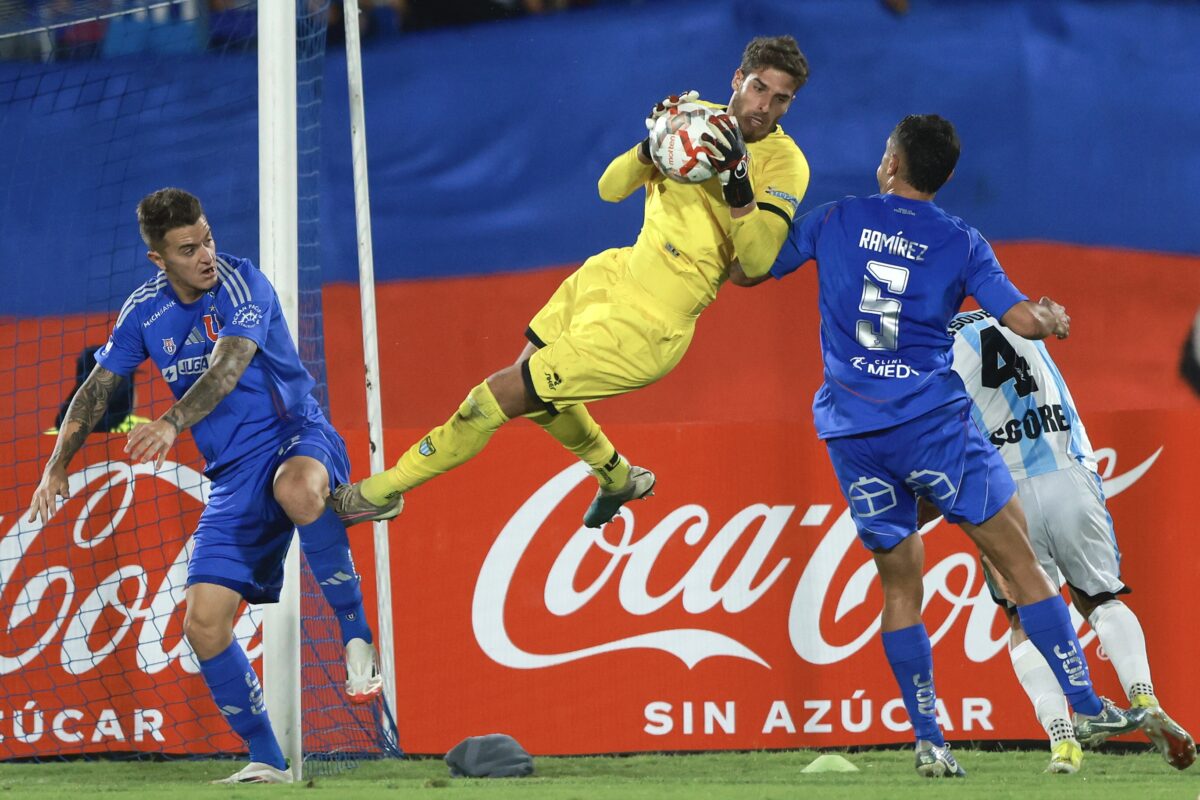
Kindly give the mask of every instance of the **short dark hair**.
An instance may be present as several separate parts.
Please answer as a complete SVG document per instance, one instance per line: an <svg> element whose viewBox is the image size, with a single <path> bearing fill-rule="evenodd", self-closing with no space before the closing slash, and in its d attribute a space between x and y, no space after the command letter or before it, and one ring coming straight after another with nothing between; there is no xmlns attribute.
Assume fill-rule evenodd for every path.
<svg viewBox="0 0 1200 800"><path fill-rule="evenodd" d="M909 115L898 124L890 136L905 156L905 181L919 191L932 194L939 190L949 178L955 167L960 154L960 141L952 123L937 115Z"/></svg>
<svg viewBox="0 0 1200 800"><path fill-rule="evenodd" d="M199 199L184 190L172 187L168 187L156 191L144 197L137 206L137 215L141 237L148 247L156 251L161 245L167 232L176 228L195 224L204 213Z"/></svg>
<svg viewBox="0 0 1200 800"><path fill-rule="evenodd" d="M796 41L792 36L785 35L776 37L756 37L748 43L744 51L740 68L744 74L767 68L775 68L795 78L797 90L806 84L809 74L809 66L806 58L800 50Z"/></svg>

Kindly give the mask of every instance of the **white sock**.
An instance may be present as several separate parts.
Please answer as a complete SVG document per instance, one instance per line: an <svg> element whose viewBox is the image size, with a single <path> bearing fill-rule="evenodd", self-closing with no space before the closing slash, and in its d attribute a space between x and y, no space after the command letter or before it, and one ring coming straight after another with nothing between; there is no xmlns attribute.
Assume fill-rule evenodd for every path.
<svg viewBox="0 0 1200 800"><path fill-rule="evenodd" d="M1053 671L1031 641L1027 639L1010 649L1010 656L1015 674L1031 703L1039 721L1049 737L1053 746L1064 740L1074 739L1074 730L1070 720L1066 699Z"/></svg>
<svg viewBox="0 0 1200 800"><path fill-rule="evenodd" d="M1154 695L1143 630L1135 614L1121 601L1114 599L1103 603L1093 610L1088 619L1112 664L1127 695L1131 700L1135 694Z"/></svg>

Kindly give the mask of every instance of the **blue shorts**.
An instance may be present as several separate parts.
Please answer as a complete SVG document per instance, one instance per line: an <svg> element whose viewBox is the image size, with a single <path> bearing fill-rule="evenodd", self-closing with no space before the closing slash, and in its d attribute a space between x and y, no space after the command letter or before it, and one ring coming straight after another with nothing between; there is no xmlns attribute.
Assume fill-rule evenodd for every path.
<svg viewBox="0 0 1200 800"><path fill-rule="evenodd" d="M234 590L250 603L273 603L278 601L283 579L283 565L295 526L273 496L273 482L276 471L289 458L306 455L323 463L328 473L330 489L348 480L350 471L345 444L336 431L326 422L308 422L299 432L259 458L251 458L223 473L213 482L208 504L201 516L193 539L194 547L188 566L188 585L199 583L217 584Z"/></svg>
<svg viewBox="0 0 1200 800"><path fill-rule="evenodd" d="M891 428L859 435L827 439L825 444L863 545L873 551L889 550L916 531L917 515L916 497L920 496L936 505L948 522L979 524L994 516L1014 494L1017 488L999 452L982 436L971 418L971 401L964 398Z"/></svg>

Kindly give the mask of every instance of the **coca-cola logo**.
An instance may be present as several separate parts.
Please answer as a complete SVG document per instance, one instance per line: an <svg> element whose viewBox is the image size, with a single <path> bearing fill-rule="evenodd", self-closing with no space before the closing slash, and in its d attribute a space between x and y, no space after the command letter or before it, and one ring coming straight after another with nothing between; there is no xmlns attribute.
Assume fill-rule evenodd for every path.
<svg viewBox="0 0 1200 800"><path fill-rule="evenodd" d="M49 522L29 521L19 514L0 540L0 676L26 669L49 667L75 679L99 668L122 648L129 636L136 635L136 669L151 677L174 666L189 675L199 671L191 649L181 635L181 619L192 540L184 516L194 523L194 514L207 499L209 483L200 472L185 464L166 462L156 471L153 465L107 461L85 467L69 476L70 499ZM246 641L257 632L260 614L250 607L238 619L234 634ZM179 501L157 502L160 495L180 492L195 502L190 508ZM249 653L255 659L261 646Z"/></svg>
<svg viewBox="0 0 1200 800"><path fill-rule="evenodd" d="M644 535L639 536L633 509L621 508L620 540L609 542L600 531L579 527L562 545L544 576L543 609L558 618L581 612L605 587L614 582L621 610L632 619L646 620L646 632L598 641L585 647L536 653L515 644L505 617L516 573L566 496L591 475L584 464L574 464L550 479L521 505L499 532L481 567L473 596L472 623L477 645L496 663L515 669L545 668L618 651L649 649L671 654L691 669L706 659L727 656L771 668L766 659L740 639L702 624L692 627L653 626L654 615L672 603L700 620L719 606L724 613L745 612L771 592L788 591L781 579L792 559L774 551L788 524L796 524L796 505L748 504L717 528L703 504L687 504L670 511ZM849 554L862 555L848 508L829 520L833 506L814 502L799 517L798 525L816 527L829 524L793 588L786 624L792 651L805 662L824 666L849 659L878 634L879 614L846 641L828 641L821 627L829 603L835 623L862 609L877 575L873 561L866 559L839 588L834 582ZM994 625L998 611L986 589L975 552L963 550L927 565L924 581L926 606L938 597L949 610L936 626L930 625L930 639L935 645L965 616L963 650L970 660L982 663L1005 648L1006 631ZM660 560L666 544L680 538L697 554L667 591L654 594L648 588L650 572ZM1163 451L1161 447L1128 473L1114 476L1117 455L1111 448L1096 451L1107 497L1115 497L1145 475ZM590 581L581 581L583 560L599 556L605 565ZM751 537L731 571L723 563L744 537ZM729 577L715 587L718 570ZM1077 629L1083 621L1071 610Z"/></svg>

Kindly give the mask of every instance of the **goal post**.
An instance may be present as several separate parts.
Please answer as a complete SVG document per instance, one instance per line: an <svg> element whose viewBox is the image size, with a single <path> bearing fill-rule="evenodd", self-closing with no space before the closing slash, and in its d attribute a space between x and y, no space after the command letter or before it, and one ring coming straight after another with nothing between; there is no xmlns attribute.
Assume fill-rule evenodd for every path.
<svg viewBox="0 0 1200 800"><path fill-rule="evenodd" d="M294 3L277 2L258 5L260 255L263 270L275 285L290 330L298 332L297 253L297 147L295 31L296 19ZM357 0L345 0L344 11L351 144L362 316L365 376L371 472L384 470L381 400L379 391L373 259L366 153L365 119ZM294 537L286 562L284 586L279 603L267 608L264 619L264 698L283 751L291 761L295 779L302 779L303 736L300 631L300 570L298 540ZM378 522L373 525L377 604L376 645L383 679L385 707L393 709L396 697L390 578L390 554L387 522Z"/></svg>
<svg viewBox="0 0 1200 800"><path fill-rule="evenodd" d="M298 340L298 189L296 75L296 3L278 0L258 3L259 220L261 269L275 287L288 328ZM285 561L284 580L279 602L265 607L263 638L264 649L263 676L264 700L279 743L297 781L302 778L303 746L300 625L300 558L298 536L294 535Z"/></svg>
<svg viewBox="0 0 1200 800"><path fill-rule="evenodd" d="M130 427L162 413L176 400L156 361L141 365L111 400L103 425L87 438L69 468L72 493L45 522L24 520L67 401L91 369L128 297L155 275L132 213L141 197L164 186L181 186L202 199L223 250L253 259L274 284L303 363L315 380L313 396L329 410L322 295L322 147L344 149L345 108L327 114L323 101L329 0L231 0L210 8L206 0L144 0L123 4L65 3L54 22L0 14L0 152L0 252L6 262L38 265L13 272L0 299L0 448L4 455L0 513L0 761L107 756L244 756L246 748L215 706L184 633L187 564L211 486L191 434L183 435L160 470L130 463L123 447ZM401 756L390 704L395 698L386 540L380 539L380 646L388 701L356 705L346 699L343 647L339 627L293 536L281 603L249 606L235 620L234 637L263 677L265 702L296 775L341 772L360 759ZM153 353L180 353L184 341L150 342ZM365 141L359 137L357 176L365 190ZM35 710L36 728L4 710ZM365 191L360 200L360 236L367 219ZM372 441L381 442L376 399ZM196 328L193 346L216 333ZM361 67L353 63L361 101Z"/></svg>
<svg viewBox="0 0 1200 800"><path fill-rule="evenodd" d="M372 239L371 235L361 51L358 19L360 11L357 0L344 0L344 13L352 161L357 239L368 431L370 447L370 469L372 473L382 472L385 467L377 337ZM394 709L396 697L394 639L392 620L390 553L387 521L373 524L378 621L377 645L384 682L384 697L388 708Z"/></svg>

